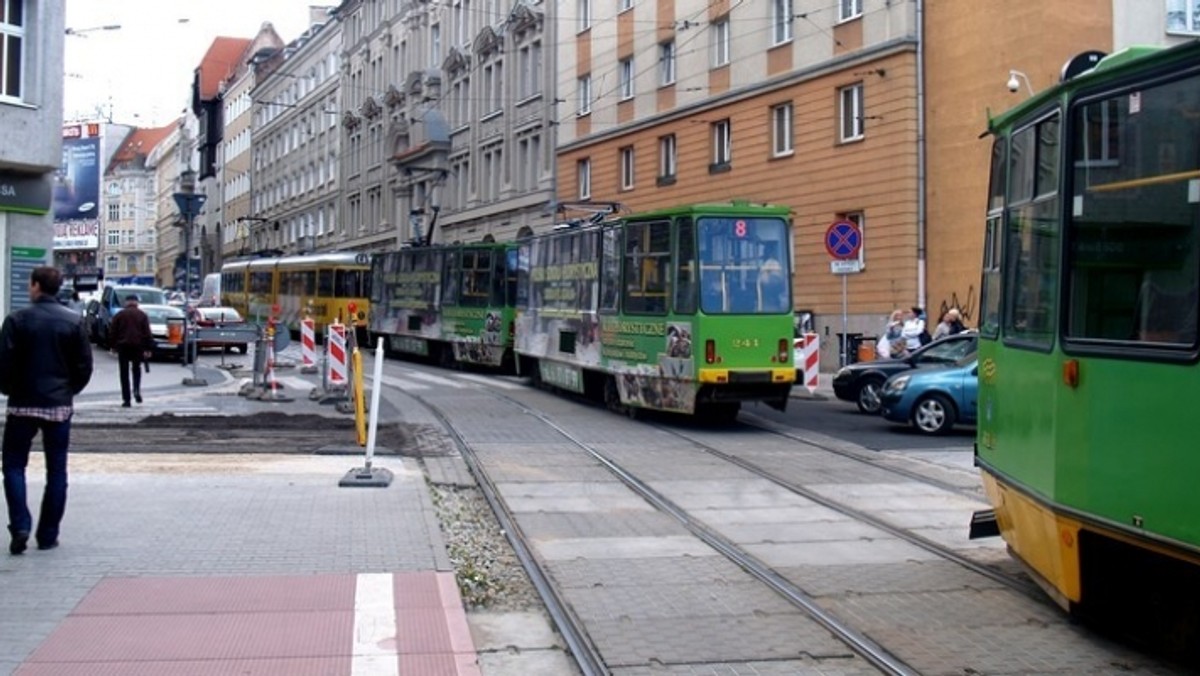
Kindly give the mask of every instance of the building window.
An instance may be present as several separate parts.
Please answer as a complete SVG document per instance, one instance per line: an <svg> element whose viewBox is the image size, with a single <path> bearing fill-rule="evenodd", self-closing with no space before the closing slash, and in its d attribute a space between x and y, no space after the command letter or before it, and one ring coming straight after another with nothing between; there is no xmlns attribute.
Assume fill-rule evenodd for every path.
<svg viewBox="0 0 1200 676"><path fill-rule="evenodd" d="M659 72L660 76L659 81L660 86L665 86L673 84L676 79L675 71L676 69L676 53L674 40L660 44L659 55Z"/></svg>
<svg viewBox="0 0 1200 676"><path fill-rule="evenodd" d="M591 24L591 0L577 0L577 9L578 13L577 22L577 28L579 32L589 29Z"/></svg>
<svg viewBox="0 0 1200 676"><path fill-rule="evenodd" d="M430 69L440 69L441 62L440 58L441 46L440 24L433 24L430 28Z"/></svg>
<svg viewBox="0 0 1200 676"><path fill-rule="evenodd" d="M730 61L730 24L728 18L724 18L711 24L712 56L712 65L714 68L728 65Z"/></svg>
<svg viewBox="0 0 1200 676"><path fill-rule="evenodd" d="M633 60L632 58L622 59L619 64L620 96L621 100L631 99L634 95L634 78L635 74Z"/></svg>
<svg viewBox="0 0 1200 676"><path fill-rule="evenodd" d="M864 135L863 114L863 86L861 82L839 90L840 120L840 141L845 142L861 139Z"/></svg>
<svg viewBox="0 0 1200 676"><path fill-rule="evenodd" d="M793 26L792 0L773 0L772 9L773 45L779 45L792 40L794 35Z"/></svg>
<svg viewBox="0 0 1200 676"><path fill-rule="evenodd" d="M483 91L481 95L484 103L482 113L485 116L500 110L502 105L503 97L503 83L502 62L498 61L487 65L483 69Z"/></svg>
<svg viewBox="0 0 1200 676"><path fill-rule="evenodd" d="M120 241L121 231L116 228L110 228L106 230L106 245L109 247L116 247L120 245Z"/></svg>
<svg viewBox="0 0 1200 676"><path fill-rule="evenodd" d="M1173 33L1200 33L1200 3L1196 3L1195 0L1166 0L1166 31Z"/></svg>
<svg viewBox="0 0 1200 676"><path fill-rule="evenodd" d="M772 144L773 156L778 157L793 154L793 107L791 103L771 107Z"/></svg>
<svg viewBox="0 0 1200 676"><path fill-rule="evenodd" d="M4 0L0 7L0 100L20 100L22 96L22 77L24 70L23 58L24 26L24 0Z"/></svg>
<svg viewBox="0 0 1200 676"><path fill-rule="evenodd" d="M591 93L591 80L590 75L586 75L579 78L577 82L577 94L578 100L577 115L582 116L590 113Z"/></svg>
<svg viewBox="0 0 1200 676"><path fill-rule="evenodd" d="M591 166L590 159L577 160L578 199L585 200L591 198Z"/></svg>
<svg viewBox="0 0 1200 676"><path fill-rule="evenodd" d="M633 0L619 0L619 12L623 12L627 10L632 9L633 5Z"/></svg>
<svg viewBox="0 0 1200 676"><path fill-rule="evenodd" d="M729 119L725 119L711 124L712 136L712 164L710 171L728 170L731 160L731 123Z"/></svg>
<svg viewBox="0 0 1200 676"><path fill-rule="evenodd" d="M519 58L520 66L520 88L519 97L524 98L540 93L542 58L540 40L520 48Z"/></svg>
<svg viewBox="0 0 1200 676"><path fill-rule="evenodd" d="M110 203L107 210L108 214L108 221L112 222L120 220L120 205L117 203Z"/></svg>
<svg viewBox="0 0 1200 676"><path fill-rule="evenodd" d="M634 188L635 178L634 172L635 164L635 155L633 146L620 148L620 186L621 190L631 190Z"/></svg>
<svg viewBox="0 0 1200 676"><path fill-rule="evenodd" d="M863 12L862 0L839 0L839 21L846 21L861 16Z"/></svg>
<svg viewBox="0 0 1200 676"><path fill-rule="evenodd" d="M658 141L659 149L659 161L658 180L659 184L674 182L676 175L677 160L676 145L676 138L674 134L661 136Z"/></svg>

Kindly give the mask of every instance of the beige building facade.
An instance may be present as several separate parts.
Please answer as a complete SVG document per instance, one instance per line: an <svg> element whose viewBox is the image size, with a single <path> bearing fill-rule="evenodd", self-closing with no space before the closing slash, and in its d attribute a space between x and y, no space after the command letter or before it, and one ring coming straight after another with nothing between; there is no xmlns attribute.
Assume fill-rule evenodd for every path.
<svg viewBox="0 0 1200 676"><path fill-rule="evenodd" d="M169 287L174 285L176 278L176 262L183 251L183 222L173 196L179 190L179 176L186 163L181 162L181 155L186 149L181 147L182 129L182 120L171 126L171 131L153 148L145 164L154 174L155 192L153 198L155 238L157 244L155 274L160 286Z"/></svg>
<svg viewBox="0 0 1200 676"><path fill-rule="evenodd" d="M341 192L337 166L340 150L339 116L341 25L327 8L313 8L309 28L299 37L271 54L256 60L254 66L256 83L250 95L255 103L252 118L251 214L247 223L248 252L272 250L291 254L342 246L346 233L338 227L337 208Z"/></svg>
<svg viewBox="0 0 1200 676"><path fill-rule="evenodd" d="M559 119L558 200L614 200L633 211L692 202L738 199L787 205L793 209L795 309L811 312L822 341L822 368L833 369L842 361L841 335L877 337L891 309L923 306L932 326L945 308L960 307L972 324L977 310L989 142L978 137L986 128L988 110L999 113L1029 93L1008 91L1009 70L1018 70L1035 85L1049 85L1068 58L1087 49L1111 50L1114 6L1108 1L1070 2L1066 0L998 6L942 1L839 0L835 3L789 0L745 4L688 0L606 4L577 0L575 21L558 45L558 95L572 110ZM863 234L858 273L834 274L825 244L826 229L841 219L856 222Z"/></svg>

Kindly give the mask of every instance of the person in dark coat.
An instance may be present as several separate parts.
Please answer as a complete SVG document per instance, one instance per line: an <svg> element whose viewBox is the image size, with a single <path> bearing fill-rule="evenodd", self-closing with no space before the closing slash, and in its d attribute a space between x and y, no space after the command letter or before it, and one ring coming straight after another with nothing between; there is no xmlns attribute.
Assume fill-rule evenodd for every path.
<svg viewBox="0 0 1200 676"><path fill-rule="evenodd" d="M7 396L7 415L0 455L11 539L9 550L14 556L25 552L32 528L32 516L27 506L25 473L33 438L41 430L45 460L46 481L36 533L38 549L52 549L58 545L59 528L67 499L67 459L74 396L80 393L90 381L93 370L92 352L79 315L56 300L62 281L61 273L53 267L38 267L33 270L29 284L30 306L10 313L0 328L0 391Z"/></svg>
<svg viewBox="0 0 1200 676"><path fill-rule="evenodd" d="M111 342L118 356L123 407L130 407L130 370L132 366L132 395L139 405L143 401L140 392L142 361L151 357L154 342L148 317L138 306L138 299L136 295L126 296L124 308L113 317L110 328Z"/></svg>

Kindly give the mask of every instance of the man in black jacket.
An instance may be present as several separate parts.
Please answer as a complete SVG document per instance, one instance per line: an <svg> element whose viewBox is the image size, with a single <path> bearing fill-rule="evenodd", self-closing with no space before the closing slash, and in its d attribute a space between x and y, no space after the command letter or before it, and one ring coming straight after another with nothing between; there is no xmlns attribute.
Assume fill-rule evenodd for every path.
<svg viewBox="0 0 1200 676"><path fill-rule="evenodd" d="M132 366L132 393L138 404L143 403L140 391L142 360L150 358L154 341L148 317L138 306L138 299L136 295L130 295L125 298L126 304L113 318L110 327L110 340L117 353L120 372L119 380L122 393L123 407L130 407L130 369Z"/></svg>
<svg viewBox="0 0 1200 676"><path fill-rule="evenodd" d="M52 267L37 267L31 274L29 286L30 306L9 314L0 330L0 391L7 396L7 415L0 455L11 538L10 553L16 555L25 552L32 527L32 517L27 505L25 472L33 438L41 430L45 457L46 481L36 535L38 549L52 549L58 545L59 526L65 510L67 491L67 458L74 397L89 383L93 368L92 352L79 315L60 304L56 297L62 282L61 272Z"/></svg>

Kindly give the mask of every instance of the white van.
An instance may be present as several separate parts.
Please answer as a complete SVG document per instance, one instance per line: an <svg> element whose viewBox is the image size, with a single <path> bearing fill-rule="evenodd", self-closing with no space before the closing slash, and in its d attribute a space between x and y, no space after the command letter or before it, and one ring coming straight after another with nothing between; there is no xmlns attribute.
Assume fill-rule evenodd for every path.
<svg viewBox="0 0 1200 676"><path fill-rule="evenodd" d="M205 276L203 281L201 295L197 305L201 307L221 305L221 277L220 273L212 273Z"/></svg>

